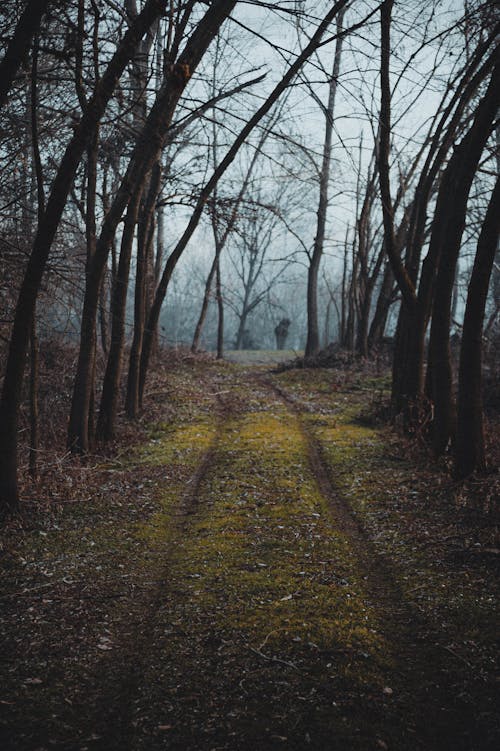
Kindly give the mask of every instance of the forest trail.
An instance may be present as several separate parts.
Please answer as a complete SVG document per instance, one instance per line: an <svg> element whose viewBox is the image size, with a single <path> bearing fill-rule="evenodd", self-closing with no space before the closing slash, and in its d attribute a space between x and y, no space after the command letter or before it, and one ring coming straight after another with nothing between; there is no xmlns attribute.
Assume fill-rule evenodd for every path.
<svg viewBox="0 0 500 751"><path fill-rule="evenodd" d="M129 456L100 470L110 479L125 471L134 479L148 516L127 522L109 481L110 509L99 508L99 529L91 529L91 511L82 526L93 545L82 552L67 532L44 561L59 581L87 583L74 591L69 584L47 596L43 618L29 624L37 634L31 656L18 669L36 671L35 683L24 680L24 702L6 696L4 707L15 707L5 736L8 749L171 749L177 751L266 751L288 749L484 751L496 748L494 659L495 607L498 586L486 562L460 556L452 530L455 509L422 511L421 489L411 482L415 466L359 415L384 383L346 380L333 372L292 371L274 375L259 367L189 361L156 398L169 404L168 418L151 429L148 441ZM90 595L94 609L77 608ZM65 519L46 535L58 535ZM30 619L28 606L20 624Z"/></svg>

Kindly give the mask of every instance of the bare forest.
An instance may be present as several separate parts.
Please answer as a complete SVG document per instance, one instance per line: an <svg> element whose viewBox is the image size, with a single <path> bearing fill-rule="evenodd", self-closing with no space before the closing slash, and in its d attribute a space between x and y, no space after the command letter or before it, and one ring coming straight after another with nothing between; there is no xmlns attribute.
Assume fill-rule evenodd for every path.
<svg viewBox="0 0 500 751"><path fill-rule="evenodd" d="M494 0L184 0L3 0L0 9L0 745L8 751L163 749L186 751L352 750L493 751L500 742L497 655L500 467L500 8Z"/></svg>

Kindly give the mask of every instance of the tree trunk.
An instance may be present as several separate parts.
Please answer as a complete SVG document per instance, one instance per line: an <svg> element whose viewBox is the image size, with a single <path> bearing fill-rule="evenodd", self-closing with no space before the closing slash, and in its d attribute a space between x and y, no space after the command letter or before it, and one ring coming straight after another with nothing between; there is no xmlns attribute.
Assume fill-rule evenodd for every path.
<svg viewBox="0 0 500 751"><path fill-rule="evenodd" d="M101 286L99 308L99 321L101 346L103 354L107 357L109 354L109 331L108 322L109 276L109 270L105 268L105 271Z"/></svg>
<svg viewBox="0 0 500 751"><path fill-rule="evenodd" d="M219 256L218 248L216 248L216 253L209 272L205 285L204 295L201 308L200 313L195 330L191 347L191 351L194 353L198 352L201 335L207 314L212 288Z"/></svg>
<svg viewBox="0 0 500 751"><path fill-rule="evenodd" d="M481 155L492 130L492 126L498 110L500 85L500 63L496 63L487 91L478 106L473 124L454 153L447 167L441 188L446 191L444 205L438 200L437 210L443 211L446 230L440 255L433 309L429 349L432 366L430 381L435 409L433 427L433 449L438 456L444 452L454 432L454 404L452 390L452 369L449 337L450 329L451 306L456 266L466 217L468 196Z"/></svg>
<svg viewBox="0 0 500 751"><path fill-rule="evenodd" d="M376 349L381 343L384 335L390 308L394 301L393 291L394 287L394 276L391 265L388 262L385 267L384 274L378 295L377 301L368 336L368 347L370 351Z"/></svg>
<svg viewBox="0 0 500 751"><path fill-rule="evenodd" d="M339 326L339 342L342 347L344 347L346 342L347 316L347 275L349 251L348 237L349 233L349 226L347 226L344 247L341 290L341 312Z"/></svg>
<svg viewBox="0 0 500 751"><path fill-rule="evenodd" d="M130 266L135 229L137 222L141 192L137 192L129 203L123 231L117 272L112 292L111 313L111 338L109 354L103 382L99 414L97 425L97 439L103 441L111 441L114 437L121 378L125 333L125 321L127 296Z"/></svg>
<svg viewBox="0 0 500 751"><path fill-rule="evenodd" d="M356 318L356 291L358 283L358 259L356 251L356 235L353 240L352 249L352 268L348 291L346 330L344 347L352 353L354 352L354 345Z"/></svg>
<svg viewBox="0 0 500 751"><path fill-rule="evenodd" d="M220 260L218 260L216 267L216 296L218 311L217 343L217 359L222 359L224 352L224 303L223 299L221 281Z"/></svg>
<svg viewBox="0 0 500 751"><path fill-rule="evenodd" d="M37 333L36 326L36 314L33 319L30 341L30 406L30 437L29 460L29 468L30 476L35 480L37 473L37 456L39 444L39 430L38 426L39 408L38 398L39 386L39 354Z"/></svg>
<svg viewBox="0 0 500 751"><path fill-rule="evenodd" d="M414 285L397 251L394 227L394 208L391 196L389 166L391 127L390 55L391 51L390 35L393 0L383 0L381 7L381 53L380 74L381 102L379 124L379 133L378 166L384 230L384 245L396 279L406 304L411 308L416 304L416 298Z"/></svg>
<svg viewBox="0 0 500 751"><path fill-rule="evenodd" d="M447 106L443 106L443 113L430 141L430 148L415 193L409 225L406 258L406 263L412 283L416 284L420 269L420 261L426 233L428 203L435 187L449 151L453 144L469 103L480 85L489 74L494 64L496 51L492 52L483 60L498 31L498 24L491 37L479 46ZM398 412L405 408L406 402L419 400L423 395L425 380L425 339L432 306L436 273L440 250L446 237L446 228L443 222L443 213L436 208L432 225L431 244L421 269L416 309L412 311L403 303L399 314L394 361L394 371L397 377L393 379L392 394L393 409Z"/></svg>
<svg viewBox="0 0 500 751"><path fill-rule="evenodd" d="M482 390L482 349L483 327L487 294L500 233L500 181L498 178L492 195L478 241L477 251L468 290L460 355L457 426L457 434L454 449L454 462L455 474L459 477L465 477L477 470L485 470L486 464L483 419Z"/></svg>
<svg viewBox="0 0 500 751"><path fill-rule="evenodd" d="M97 178L97 168L99 141L99 126L96 126L93 137L87 151L87 180L86 203L86 233L87 255L87 264L90 264L95 253L96 247L96 200ZM87 435L89 444L94 432L94 420L96 380L97 364L96 360L97 354L97 339L93 348L91 366L90 399L88 413ZM99 302L101 299L101 292L103 285L102 279L99 286Z"/></svg>
<svg viewBox="0 0 500 751"><path fill-rule="evenodd" d="M29 0L26 4L12 36L0 65L0 110L6 102L9 92L20 67L26 58L32 42L39 28L43 16L51 0Z"/></svg>
<svg viewBox="0 0 500 751"><path fill-rule="evenodd" d="M307 301L307 336L305 350L305 357L311 357L318 353L320 345L318 314L318 278L321 259L323 254L328 204L328 196L335 101L338 83L343 39L342 30L345 7L340 10L337 19L337 37L332 74L329 86L329 94L327 107L325 113L326 120L321 172L320 172L319 195L319 203L317 213L317 223L313 251L308 270Z"/></svg>
<svg viewBox="0 0 500 751"><path fill-rule="evenodd" d="M31 127L31 145L33 154L32 193L36 193L37 221L41 220L45 207L44 178L40 152L38 118L38 76L39 34L35 32L33 43L30 93L29 98L29 119ZM29 467L30 476L35 480L37 473L39 442L39 347L37 328L36 305L33 314L30 341L30 432Z"/></svg>
<svg viewBox="0 0 500 751"><path fill-rule="evenodd" d="M134 310L134 332L129 361L126 402L125 407L127 416L133 420L137 417L141 406L139 390L139 378L140 362L146 317L147 279L148 262L152 252L153 242L153 233L151 229L154 224L154 210L160 187L160 174L159 163L157 163L151 177L147 197L143 206L138 228L138 242Z"/></svg>
<svg viewBox="0 0 500 751"><path fill-rule="evenodd" d="M237 332L234 347L237 351L238 350L244 349L244 345L246 321L247 321L248 309L244 307L240 316L239 315L239 320Z"/></svg>
<svg viewBox="0 0 500 751"><path fill-rule="evenodd" d="M370 285L366 285L362 297L358 319L356 343L356 353L366 358L369 354L368 347L368 341L369 321L371 308L372 290Z"/></svg>
<svg viewBox="0 0 500 751"><path fill-rule="evenodd" d="M168 130L179 99L187 83L222 24L235 5L235 0L215 0L191 35L176 64L171 66L166 79L149 113L142 131L135 145L126 171L112 205L105 217L88 277L88 288L82 316L80 350L74 388L68 434L68 444L74 452L83 452L87 450L83 427L88 412L89 384L91 365L89 358L89 343L95 339L96 293L100 286L110 247L120 220L132 195L142 187L154 165L158 161L168 137Z"/></svg>
<svg viewBox="0 0 500 751"><path fill-rule="evenodd" d="M42 219L39 223L32 250L19 293L11 336L0 405L0 423L2 427L0 434L0 516L17 511L19 507L17 476L17 432L20 398L28 344L37 296L52 244L77 170L86 147L107 106L108 102L125 67L133 56L139 40L162 11L163 3L159 0L148 0L136 20L128 29L119 45L86 108L60 163Z"/></svg>

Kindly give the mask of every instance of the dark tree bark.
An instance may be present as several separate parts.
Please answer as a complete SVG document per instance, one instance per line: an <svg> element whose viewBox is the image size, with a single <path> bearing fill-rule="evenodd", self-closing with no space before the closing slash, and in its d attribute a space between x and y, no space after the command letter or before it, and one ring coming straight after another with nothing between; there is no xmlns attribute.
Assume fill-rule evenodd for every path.
<svg viewBox="0 0 500 751"><path fill-rule="evenodd" d="M396 299L394 286L395 282L394 274L391 266L388 261L385 266L384 272L377 299L377 301L368 336L368 350L370 351L377 348L381 344L385 329L390 308ZM413 203L406 206L395 237L397 252L401 256L406 245L408 234L408 226L409 216L412 210ZM402 191L400 197L402 197L404 191Z"/></svg>
<svg viewBox="0 0 500 751"><path fill-rule="evenodd" d="M358 285L359 260L357 253L357 237L355 232L351 248L352 268L347 291L347 313L345 329L345 339L343 345L349 352L353 353L355 345L355 331L357 312L357 296L356 292Z"/></svg>
<svg viewBox="0 0 500 751"><path fill-rule="evenodd" d="M216 267L216 296L218 312L217 343L217 359L222 359L224 354L224 303L222 291L220 261L218 259Z"/></svg>
<svg viewBox="0 0 500 751"><path fill-rule="evenodd" d="M375 169L368 179L362 207L357 223L357 254L358 266L357 282L355 291L357 298L357 328L355 349L357 353L364 357L368 357L368 336L372 297L374 288L384 259L385 248L382 248L378 253L374 266L370 270L370 253L373 242L371 230L371 212L375 195L376 170Z"/></svg>
<svg viewBox="0 0 500 751"><path fill-rule="evenodd" d="M393 0L384 0L381 6L381 59L380 70L381 102L379 126L380 141L378 155L378 167L384 228L384 241L386 252L403 297L410 309L414 309L416 302L415 287L397 251L394 226L394 208L391 196L389 166L391 123L390 57L391 49L390 35Z"/></svg>
<svg viewBox="0 0 500 751"><path fill-rule="evenodd" d="M206 280L203 299L191 346L191 351L194 353L198 352L200 343L201 336L205 322L211 296L213 283L216 274L216 270L220 255L221 248L219 244L216 244L216 248L215 255Z"/></svg>
<svg viewBox="0 0 500 751"><path fill-rule="evenodd" d="M406 265L412 283L416 284L420 269L422 251L426 237L427 212L430 199L439 182L439 176L471 100L480 85L491 72L495 59L496 50L488 51L499 30L498 26L484 43L480 44L456 84L454 93L447 105L443 107L443 112L431 136L429 150L414 195L406 246ZM417 303L414 307L406 305L404 299L399 313L393 369L392 400L394 412L406 411L407 406L423 397L425 378L425 338L431 311L440 242L435 242L430 248L422 265L418 288ZM436 239L439 229L439 218L434 215L433 232Z"/></svg>
<svg viewBox="0 0 500 751"><path fill-rule="evenodd" d="M30 408L30 436L29 459L29 469L30 475L34 480L37 475L37 455L39 443L39 427L38 423L39 411L39 402L38 398L39 388L39 351L36 321L36 316L33 317L32 330L30 340L30 378L29 382Z"/></svg>
<svg viewBox="0 0 500 751"><path fill-rule="evenodd" d="M130 266L134 235L137 222L141 192L137 192L128 205L123 231L119 259L116 276L113 284L111 306L111 335L110 348L103 383L99 413L97 424L96 438L101 441L108 441L114 438L117 411L119 398L125 336L125 315Z"/></svg>
<svg viewBox="0 0 500 751"><path fill-rule="evenodd" d="M385 267L381 285L379 290L374 314L370 326L368 337L368 350L372 351L380 346L385 332L389 310L394 301L394 276L391 265L388 262Z"/></svg>
<svg viewBox="0 0 500 751"><path fill-rule="evenodd" d="M500 59L494 69L487 91L479 103L473 124L451 158L446 170L438 197L436 209L440 224L440 230L437 240L441 246L438 253L439 261L434 300L429 348L429 353L432 364L430 374L431 396L434 403L433 448L438 456L444 452L454 432L454 403L452 393L452 370L450 344L451 307L456 265L466 218L468 197L481 155L491 133L500 102ZM434 240L431 236L431 249Z"/></svg>
<svg viewBox="0 0 500 751"><path fill-rule="evenodd" d="M347 310L348 302L347 297L348 293L347 286L349 247L348 236L349 238L349 226L347 226L344 244L344 251L342 272L341 293L341 308L339 326L339 341L342 347L345 347L346 343L347 319Z"/></svg>
<svg viewBox="0 0 500 751"><path fill-rule="evenodd" d="M106 268L101 285L99 308L99 316L100 334L101 348L104 355L108 358L110 345L109 338L108 310L109 300L109 273Z"/></svg>
<svg viewBox="0 0 500 751"><path fill-rule="evenodd" d="M362 285L359 290L360 294L357 331L356 348L356 352L363 357L369 357L369 327L372 304L373 293L385 256L385 248L382 246L376 258L372 272L363 277Z"/></svg>
<svg viewBox="0 0 500 751"><path fill-rule="evenodd" d="M305 357L311 357L318 353L320 346L318 315L318 278L320 265L323 254L327 216L333 128L335 103L340 67L343 38L342 31L345 6L339 13L337 19L337 39L332 74L330 81L328 102L324 113L326 120L321 171L319 178L319 201L317 213L317 223L313 249L308 270L307 301L307 336L305 350Z"/></svg>
<svg viewBox="0 0 500 751"><path fill-rule="evenodd" d="M91 372L89 355L95 341L95 328L99 290L109 251L119 222L132 195L144 185L152 168L158 161L167 138L170 124L179 99L190 77L197 67L224 20L228 17L235 5L235 0L216 0L200 21L188 40L176 63L170 66L164 83L153 105L133 150L130 161L112 205L104 220L87 281L81 326L80 349L74 386L68 433L68 445L73 452L84 453L88 450L89 437L87 431Z"/></svg>
<svg viewBox="0 0 500 751"><path fill-rule="evenodd" d="M475 471L483 471L486 467L482 395L482 352L483 328L487 295L494 261L498 246L500 230L500 179L497 179L481 231L469 286L463 327L460 357L456 440L454 446L454 462L455 474L459 477L466 477Z"/></svg>
<svg viewBox="0 0 500 751"><path fill-rule="evenodd" d="M0 517L19 510L17 475L17 432L19 408L26 356L36 300L54 237L60 222L72 184L83 154L127 64L133 56L138 43L149 27L162 11L165 3L160 0L148 0L134 23L129 27L98 84L66 149L55 177L43 216L39 224L31 253L19 293L11 336L0 405L0 422L2 429L0 436Z"/></svg>
<svg viewBox="0 0 500 751"><path fill-rule="evenodd" d="M130 352L125 409L128 417L132 419L137 417L140 409L139 388L139 379L140 359L146 318L147 292L147 275L149 263L152 254L154 230L154 212L157 198L159 193L161 176L159 161L153 169L150 181L147 196L142 207L138 228L137 257L134 306L134 333Z"/></svg>
<svg viewBox="0 0 500 751"><path fill-rule="evenodd" d="M38 68L39 46L39 34L35 32L33 43L29 105L29 119L31 127L31 145L33 156L33 178L36 184L36 215L39 222L45 209L44 177L40 152L38 118ZM37 331L36 307L33 313L30 340L30 434L29 467L30 476L35 479L37 474L38 462L39 435L39 345Z"/></svg>
<svg viewBox="0 0 500 751"><path fill-rule="evenodd" d="M18 22L0 65L0 109L7 102L8 95L20 67L26 58L34 38L40 26L41 20L51 0L29 0L26 4L23 12Z"/></svg>

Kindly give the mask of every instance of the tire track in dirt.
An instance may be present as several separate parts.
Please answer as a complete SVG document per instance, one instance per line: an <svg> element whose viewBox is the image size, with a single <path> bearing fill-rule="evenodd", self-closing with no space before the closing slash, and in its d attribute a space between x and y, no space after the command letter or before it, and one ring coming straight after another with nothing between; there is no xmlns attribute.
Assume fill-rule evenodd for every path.
<svg viewBox="0 0 500 751"><path fill-rule="evenodd" d="M185 489L178 502L168 513L168 523L172 532L161 553L161 561L154 566L155 577L149 590L133 603L133 610L127 624L120 623L119 628L124 632L117 635L115 648L102 659L96 669L99 673L96 683L104 676L104 690L98 691L98 695L92 698L92 705L95 709L94 716L90 717L91 734L81 747L101 751L126 750L135 748L137 735L134 720L134 707L145 674L154 657L155 642L154 633L160 605L169 594L169 570L177 541L187 534L201 512L200 505L202 497L200 489L214 461L225 425L233 410L233 404L215 393L216 400L215 411L215 434L209 446L200 457L194 471L186 482Z"/></svg>
<svg viewBox="0 0 500 751"><path fill-rule="evenodd" d="M255 380L278 396L295 416L303 436L310 467L322 495L326 501L334 525L349 540L366 583L368 596L379 612L380 629L393 648L393 656L396 661L395 686L399 683L407 691L417 713L412 719L419 737L426 739L425 751L471 751L484 748L480 723L471 713L470 706L463 704L456 696L460 687L454 662L456 658L449 651L440 628L407 600L394 574L394 564L379 552L361 522L355 515L348 501L336 487L322 445L303 419L304 407L291 394L262 374L254 374Z"/></svg>
<svg viewBox="0 0 500 751"><path fill-rule="evenodd" d="M474 718L461 713L460 702L450 707L456 689L449 663L454 659L445 649L446 645L438 629L404 598L394 573L394 564L382 556L343 496L337 489L320 442L303 418L304 407L288 393L262 374L249 371L244 380L256 384L276 402L276 396L296 420L303 437L306 456L319 490L329 509L333 526L349 540L366 587L366 596L378 613L380 631L392 646L392 657L396 663L389 680L395 692L395 700L408 714L408 724L415 727L418 740L414 745L412 736L404 739L414 751L470 751L487 748L470 741L474 731ZM215 434L209 447L201 456L178 502L168 515L173 531L153 571L160 574L154 585L134 604L130 625L122 624L122 640L117 642L116 650L107 654L101 663L103 687L94 704L94 739L69 748L87 748L96 751L130 750L144 747L145 739L136 723L145 696L141 693L148 671L155 676L159 627L166 624L161 607L165 600L178 594L168 577L177 541L189 534L204 512L202 487L211 472L217 473L217 457L227 424L239 410L228 389L227 396L214 395L217 401ZM156 740L154 747L180 748L184 751L196 748L186 729L184 737L186 747Z"/></svg>

